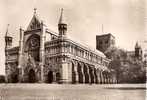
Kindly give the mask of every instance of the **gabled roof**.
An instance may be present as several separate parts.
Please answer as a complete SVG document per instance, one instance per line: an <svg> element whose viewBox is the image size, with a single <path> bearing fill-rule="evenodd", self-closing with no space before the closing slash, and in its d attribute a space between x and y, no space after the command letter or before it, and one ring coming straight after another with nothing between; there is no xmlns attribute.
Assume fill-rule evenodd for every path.
<svg viewBox="0 0 147 100"><path fill-rule="evenodd" d="M36 9L34 9L34 14L32 18L30 24L29 22L29 27L28 25L27 30L39 29L41 25L41 21L36 12Z"/></svg>

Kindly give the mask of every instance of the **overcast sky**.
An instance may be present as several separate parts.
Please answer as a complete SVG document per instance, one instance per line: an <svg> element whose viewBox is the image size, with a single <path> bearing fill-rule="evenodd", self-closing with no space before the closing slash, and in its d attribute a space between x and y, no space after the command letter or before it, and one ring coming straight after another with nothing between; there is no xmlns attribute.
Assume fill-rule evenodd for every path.
<svg viewBox="0 0 147 100"><path fill-rule="evenodd" d="M14 45L18 45L19 31L19 27L21 26L25 29L26 29L33 15L33 9L37 7L37 13L40 17L45 22L49 29L50 29L57 32L57 26L60 14L60 9L64 7L64 16L66 21L68 25L68 30L67 35L75 40L79 41L92 47L95 48L96 44L95 39L97 34L98 35L103 34L102 31L102 23L103 25L103 29L104 33L112 33L116 38L116 45L127 50L134 50L134 46L137 40L138 41L144 41L147 37L145 25L147 20L146 13L146 0L0 0L0 34L0 41L1 45L0 50L3 53L0 53L1 58L0 59L0 64L1 68L0 73L4 73L4 37L6 30L7 24L11 24L10 25L9 29L10 35L14 37Z"/></svg>

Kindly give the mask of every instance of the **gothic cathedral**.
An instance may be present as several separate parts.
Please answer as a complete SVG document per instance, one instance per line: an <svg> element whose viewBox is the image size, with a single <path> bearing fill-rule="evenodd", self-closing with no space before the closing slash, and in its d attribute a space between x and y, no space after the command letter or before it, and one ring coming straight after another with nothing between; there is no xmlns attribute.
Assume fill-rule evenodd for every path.
<svg viewBox="0 0 147 100"><path fill-rule="evenodd" d="M88 47L74 41L68 38L67 37L67 24L64 22L63 17L63 8L61 11L60 20L59 18L58 27L58 33L51 31L47 27L41 19L40 21L35 8L34 12L33 17L27 29L23 30L25 29L20 28L20 35L19 46L13 47L12 46L12 42L13 38L7 34L9 33L7 32L6 31L5 42L6 44L5 49L6 63L5 61L6 71L6 81L9 83L15 83L19 82L24 83L77 83L85 84L88 83L92 84L92 83L96 84L111 83L116 83L117 81L114 74L106 67L109 65L110 60L106 58L106 57L102 52L97 50L93 50Z"/></svg>

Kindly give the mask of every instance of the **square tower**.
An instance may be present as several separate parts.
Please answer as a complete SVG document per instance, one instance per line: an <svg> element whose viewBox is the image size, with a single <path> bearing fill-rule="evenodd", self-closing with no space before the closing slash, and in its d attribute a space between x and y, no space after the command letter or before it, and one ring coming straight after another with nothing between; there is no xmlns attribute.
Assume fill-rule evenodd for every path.
<svg viewBox="0 0 147 100"><path fill-rule="evenodd" d="M102 51L104 53L109 47L114 46L115 46L115 37L110 33L107 34L99 35L96 36L96 49Z"/></svg>

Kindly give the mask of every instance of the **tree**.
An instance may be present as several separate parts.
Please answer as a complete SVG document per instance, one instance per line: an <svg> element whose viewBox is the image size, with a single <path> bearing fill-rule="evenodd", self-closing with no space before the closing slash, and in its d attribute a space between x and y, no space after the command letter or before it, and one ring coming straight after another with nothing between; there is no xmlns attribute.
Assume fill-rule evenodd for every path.
<svg viewBox="0 0 147 100"><path fill-rule="evenodd" d="M112 47L108 49L105 53L106 56L110 59L111 59L111 61L108 67L110 70L114 70L116 74L117 81L120 83L145 83L146 81L146 68L144 66L144 62L138 59L137 59L133 56L127 56L127 52L121 49L114 47Z"/></svg>
<svg viewBox="0 0 147 100"><path fill-rule="evenodd" d="M123 69L121 65L121 60L126 58L126 54L127 55L124 50L116 48L117 47L112 47L108 48L105 52L105 56L106 54L107 58L111 59L111 61L108 67L110 69L114 70L116 74L116 78L118 82L120 82L121 76L121 75L123 71L122 69Z"/></svg>

